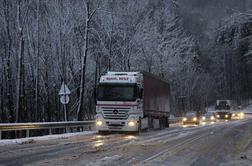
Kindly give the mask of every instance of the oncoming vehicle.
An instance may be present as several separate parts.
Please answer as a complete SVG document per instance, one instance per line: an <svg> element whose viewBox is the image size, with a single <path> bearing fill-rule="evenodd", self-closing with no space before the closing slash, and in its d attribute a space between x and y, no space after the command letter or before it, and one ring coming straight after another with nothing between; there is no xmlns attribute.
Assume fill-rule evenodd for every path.
<svg viewBox="0 0 252 166"><path fill-rule="evenodd" d="M215 106L216 110L215 117L218 119L231 119L232 115L231 110L231 101L229 100L217 100L216 104L216 108Z"/></svg>
<svg viewBox="0 0 252 166"><path fill-rule="evenodd" d="M183 125L190 124L192 124L199 125L200 121L199 118L198 118L196 113L194 112L187 112L183 118L182 117L182 121Z"/></svg>
<svg viewBox="0 0 252 166"><path fill-rule="evenodd" d="M216 120L215 116L213 112L208 112L204 114L205 115L201 117L201 121L206 122L215 122Z"/></svg>
<svg viewBox="0 0 252 166"><path fill-rule="evenodd" d="M97 92L96 115L96 129L101 133L112 131L137 132L144 129L153 128L160 128L169 127L170 103L170 87L169 83L149 73L143 72L107 72L106 74L101 76L99 83Z"/></svg>
<svg viewBox="0 0 252 166"><path fill-rule="evenodd" d="M235 111L237 112L233 112L232 115L232 119L243 119L244 117L244 112L240 111Z"/></svg>

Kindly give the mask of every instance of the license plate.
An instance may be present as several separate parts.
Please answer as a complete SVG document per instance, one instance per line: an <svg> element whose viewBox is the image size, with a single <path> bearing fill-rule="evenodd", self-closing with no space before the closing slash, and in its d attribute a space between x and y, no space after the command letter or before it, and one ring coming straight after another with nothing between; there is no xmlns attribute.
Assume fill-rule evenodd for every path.
<svg viewBox="0 0 252 166"><path fill-rule="evenodd" d="M109 122L110 125L121 125L121 122Z"/></svg>

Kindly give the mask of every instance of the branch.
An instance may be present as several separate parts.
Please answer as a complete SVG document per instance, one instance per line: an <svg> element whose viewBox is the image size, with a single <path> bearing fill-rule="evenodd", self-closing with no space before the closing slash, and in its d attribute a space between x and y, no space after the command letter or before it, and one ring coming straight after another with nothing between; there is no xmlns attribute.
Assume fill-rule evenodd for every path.
<svg viewBox="0 0 252 166"><path fill-rule="evenodd" d="M95 8L92 13L90 15L88 19L88 21L92 19L93 15L95 14L98 9L100 9L101 0L99 0L96 10Z"/></svg>

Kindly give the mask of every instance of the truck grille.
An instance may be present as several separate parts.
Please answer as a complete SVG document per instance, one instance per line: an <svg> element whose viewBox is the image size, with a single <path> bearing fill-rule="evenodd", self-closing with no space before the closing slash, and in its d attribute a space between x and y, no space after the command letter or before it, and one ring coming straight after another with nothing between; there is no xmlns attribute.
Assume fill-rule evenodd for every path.
<svg viewBox="0 0 252 166"><path fill-rule="evenodd" d="M128 117L128 111L130 110L123 110L117 109L119 110L115 109L113 110L103 110L103 115L105 119L127 119Z"/></svg>

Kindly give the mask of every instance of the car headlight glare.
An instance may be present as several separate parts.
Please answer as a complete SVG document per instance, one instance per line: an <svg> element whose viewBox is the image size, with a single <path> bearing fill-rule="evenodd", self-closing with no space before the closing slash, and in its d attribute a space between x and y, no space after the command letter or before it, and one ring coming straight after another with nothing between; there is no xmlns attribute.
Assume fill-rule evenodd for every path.
<svg viewBox="0 0 252 166"><path fill-rule="evenodd" d="M187 118L183 118L182 121L187 121Z"/></svg>
<svg viewBox="0 0 252 166"><path fill-rule="evenodd" d="M193 121L197 121L197 117L195 117L194 116Z"/></svg>
<svg viewBox="0 0 252 166"><path fill-rule="evenodd" d="M215 119L214 116L210 116L212 117L209 119L214 120Z"/></svg>
<svg viewBox="0 0 252 166"><path fill-rule="evenodd" d="M216 115L217 118L220 118L220 115Z"/></svg>
<svg viewBox="0 0 252 166"><path fill-rule="evenodd" d="M130 121L128 124L128 126L132 127L135 126L135 122L134 121Z"/></svg>
<svg viewBox="0 0 252 166"><path fill-rule="evenodd" d="M101 120L97 120L96 123L97 126L102 126L103 122Z"/></svg>
<svg viewBox="0 0 252 166"><path fill-rule="evenodd" d="M203 115L202 120L206 120L206 117L204 116Z"/></svg>

